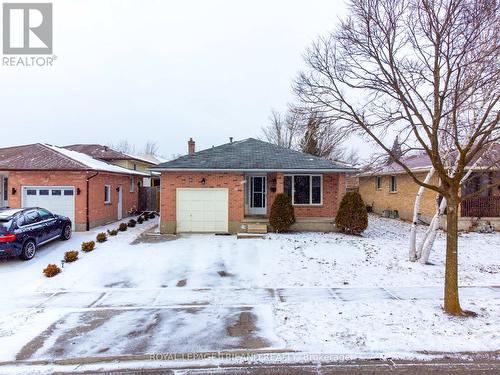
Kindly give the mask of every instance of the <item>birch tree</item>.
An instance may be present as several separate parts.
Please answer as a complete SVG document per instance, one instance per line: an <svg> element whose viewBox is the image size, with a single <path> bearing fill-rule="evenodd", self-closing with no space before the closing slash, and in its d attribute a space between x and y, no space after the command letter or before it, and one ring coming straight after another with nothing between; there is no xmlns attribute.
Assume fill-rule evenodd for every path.
<svg viewBox="0 0 500 375"><path fill-rule="evenodd" d="M296 92L303 103L316 110L326 113L369 137L374 144L386 152L418 185L438 193L446 200L446 216L447 220L444 298L444 311L453 315L468 315L460 306L458 291L458 212L460 201L470 197L460 196L460 187L467 168L488 145L499 140L500 60L500 36L499 3L493 0L349 0L349 16L341 21L336 31L320 39L309 48L305 56L307 69L299 75L295 85ZM404 153L410 149L421 150L428 155L440 183L426 182L407 165L404 160L391 152L391 146L385 142L389 131L406 140ZM456 156L454 165L443 158L443 150L453 150ZM498 185L497 183L483 186L482 191Z"/></svg>

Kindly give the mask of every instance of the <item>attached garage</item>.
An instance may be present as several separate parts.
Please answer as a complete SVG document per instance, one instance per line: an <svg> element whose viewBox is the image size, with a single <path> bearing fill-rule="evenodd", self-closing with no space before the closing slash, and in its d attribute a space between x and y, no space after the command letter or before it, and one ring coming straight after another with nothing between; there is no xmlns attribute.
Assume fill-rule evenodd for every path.
<svg viewBox="0 0 500 375"><path fill-rule="evenodd" d="M48 210L55 214L66 216L70 218L74 228L75 218L75 188L72 186L23 186L22 191L22 207L40 207Z"/></svg>
<svg viewBox="0 0 500 375"><path fill-rule="evenodd" d="M222 188L178 188L176 191L176 206L177 232L228 232L228 210L229 194L228 189Z"/></svg>

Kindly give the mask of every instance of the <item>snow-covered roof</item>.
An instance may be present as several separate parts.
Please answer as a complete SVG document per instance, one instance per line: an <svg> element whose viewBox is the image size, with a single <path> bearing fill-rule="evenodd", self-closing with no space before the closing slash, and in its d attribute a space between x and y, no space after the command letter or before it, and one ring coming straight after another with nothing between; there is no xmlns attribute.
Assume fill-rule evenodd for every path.
<svg viewBox="0 0 500 375"><path fill-rule="evenodd" d="M91 170L102 171L114 173L130 174L144 176L148 176L149 174L113 165L100 160L95 159L85 154L52 145L38 143L34 144L10 147L0 149L0 170L52 170L56 171Z"/></svg>
<svg viewBox="0 0 500 375"><path fill-rule="evenodd" d="M118 173L123 173L139 175L144 176L148 176L148 174L125 168L116 165L110 164L100 160L95 159L89 155L64 148L51 145L45 145L55 151L60 153L78 162L83 164L93 170L105 171L109 172Z"/></svg>
<svg viewBox="0 0 500 375"><path fill-rule="evenodd" d="M496 143L480 153L481 158L477 164L474 163L477 158L470 163L469 166L475 165L473 169L489 168L494 169L498 169L500 161L500 144ZM433 166L429 157L426 153L420 153L416 154L404 156L401 160L412 172L427 172ZM377 169L359 174L359 177L378 175L401 174L407 172L400 165L395 162L389 164ZM452 153L450 157L451 159L455 158L456 153Z"/></svg>

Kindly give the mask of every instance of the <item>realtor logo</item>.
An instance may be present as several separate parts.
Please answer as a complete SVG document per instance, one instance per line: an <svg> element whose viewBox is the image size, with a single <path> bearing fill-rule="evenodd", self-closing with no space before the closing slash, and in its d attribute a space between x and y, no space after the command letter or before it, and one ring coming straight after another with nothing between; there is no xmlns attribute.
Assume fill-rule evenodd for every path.
<svg viewBox="0 0 500 375"><path fill-rule="evenodd" d="M52 3L3 3L3 54L52 54Z"/></svg>

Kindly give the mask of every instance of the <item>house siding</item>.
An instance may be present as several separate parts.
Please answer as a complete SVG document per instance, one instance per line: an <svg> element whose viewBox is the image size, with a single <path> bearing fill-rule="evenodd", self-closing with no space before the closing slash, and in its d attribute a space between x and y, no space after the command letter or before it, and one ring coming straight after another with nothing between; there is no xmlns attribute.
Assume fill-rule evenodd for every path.
<svg viewBox="0 0 500 375"><path fill-rule="evenodd" d="M20 208L22 204L22 186L73 186L77 189L80 189L80 194L75 195L75 228L78 232L86 230L87 210L86 202L87 192L86 178L95 174L95 172L77 171L9 171L9 186L8 203L10 208ZM130 177L127 175L113 174L100 172L97 176L90 180L90 193L89 197L90 203L90 214L89 216L91 228L117 220L118 215L117 208L117 200L118 194L115 189L119 185L123 185L123 216L126 216L127 212L137 207L138 201L138 189L136 188L134 193L129 193ZM104 187L105 183L111 185L112 193L112 202L108 205L104 205ZM16 194L12 195L12 188L16 188Z"/></svg>

